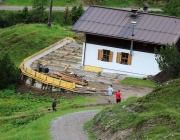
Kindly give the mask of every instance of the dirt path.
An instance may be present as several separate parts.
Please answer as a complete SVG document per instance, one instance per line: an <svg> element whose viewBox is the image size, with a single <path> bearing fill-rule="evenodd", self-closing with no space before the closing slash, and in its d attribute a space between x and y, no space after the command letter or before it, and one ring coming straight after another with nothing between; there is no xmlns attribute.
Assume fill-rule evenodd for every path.
<svg viewBox="0 0 180 140"><path fill-rule="evenodd" d="M82 112L78 112L65 115L60 117L53 121L51 126L50 133L53 139L56 140L88 140L87 134L83 131L83 127L84 123L93 118L98 112L99 111L84 111ZM118 82L116 83L112 83L114 88L114 90L120 89L121 90L123 94L122 101L124 101L129 97L134 96L139 97L143 96L152 91L152 88L143 87L139 87L130 85L123 85ZM115 95L113 95L111 99L111 103L108 103L108 97L105 93L103 94L91 95L87 95L87 96L98 99L94 102L90 104L88 104L89 106L94 105L103 105L101 104L108 105L106 104L112 105L116 103L115 100ZM90 83L91 85L94 84L97 86L102 89L106 89L108 85L107 84L95 83Z"/></svg>
<svg viewBox="0 0 180 140"><path fill-rule="evenodd" d="M87 134L83 131L83 124L94 117L99 111L95 110L91 110L93 111L85 111L73 113L62 116L53 121L52 122L50 133L53 139L56 140L88 140Z"/></svg>

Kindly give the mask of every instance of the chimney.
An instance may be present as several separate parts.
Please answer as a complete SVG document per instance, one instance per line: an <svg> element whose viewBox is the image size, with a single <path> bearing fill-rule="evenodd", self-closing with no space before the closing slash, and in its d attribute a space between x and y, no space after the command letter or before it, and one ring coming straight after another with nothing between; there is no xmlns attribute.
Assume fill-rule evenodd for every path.
<svg viewBox="0 0 180 140"><path fill-rule="evenodd" d="M132 6L131 9L131 16L136 17L137 15L137 13L139 9L140 8Z"/></svg>
<svg viewBox="0 0 180 140"><path fill-rule="evenodd" d="M150 6L147 2L145 5L144 3L143 11L146 13L148 13L148 7Z"/></svg>

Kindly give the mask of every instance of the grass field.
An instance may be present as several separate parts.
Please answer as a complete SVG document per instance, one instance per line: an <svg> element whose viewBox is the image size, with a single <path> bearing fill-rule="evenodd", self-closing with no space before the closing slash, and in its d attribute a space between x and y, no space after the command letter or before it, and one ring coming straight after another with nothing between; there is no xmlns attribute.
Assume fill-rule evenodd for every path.
<svg viewBox="0 0 180 140"><path fill-rule="evenodd" d="M63 27L56 25L52 25L52 27L48 28L46 24L18 24L20 25L16 25L12 28L8 28L0 29L0 55L3 55L4 53L8 53L10 57L14 62L18 67L23 60L23 59L54 43L65 37L74 37L75 33L70 31L70 27Z"/></svg>
<svg viewBox="0 0 180 140"><path fill-rule="evenodd" d="M121 81L120 82L124 84L128 84L138 86L153 87L153 88L158 86L157 85L157 84L153 82L148 80L144 80L139 78L134 78L128 77L126 78Z"/></svg>
<svg viewBox="0 0 180 140"><path fill-rule="evenodd" d="M25 94L15 93L14 89L8 89L4 90L0 90L0 132L1 140L43 140L49 140L50 136L49 131L51 122L53 118L69 113L74 112L86 110L102 109L103 107L81 108L75 108L73 110L73 106L86 104L95 100L92 98L88 98L81 96L78 95L73 97L74 98L69 99L64 96L59 97L58 94L54 93L53 92L54 99L56 95L57 97L57 112L48 111L48 108L51 108L51 104L53 99L52 97L39 96L35 95L38 93L27 93Z"/></svg>
<svg viewBox="0 0 180 140"><path fill-rule="evenodd" d="M142 1L132 0L100 0L102 1L96 4L97 5L112 7L126 7L137 6L141 6L142 8ZM78 4L82 3L86 6L90 6L86 4L86 0L82 0L80 3L78 0L53 0L53 6L71 6L80 5ZM5 4L7 5L11 5L26 6L32 6L32 1L34 0L5 0ZM149 3L151 6L152 7L162 7L165 3L166 1L163 2L163 1L156 2L156 3L152 1L149 1ZM91 3L90 5L92 5Z"/></svg>

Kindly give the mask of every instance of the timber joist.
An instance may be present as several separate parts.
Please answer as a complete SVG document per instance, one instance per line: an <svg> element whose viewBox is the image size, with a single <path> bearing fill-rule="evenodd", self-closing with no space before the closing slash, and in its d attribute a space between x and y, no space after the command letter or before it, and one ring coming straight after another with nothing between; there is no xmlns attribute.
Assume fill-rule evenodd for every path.
<svg viewBox="0 0 180 140"><path fill-rule="evenodd" d="M71 50L64 54L56 58L50 59L53 60L57 60L66 56L74 52L75 52L75 51L80 49L80 47L77 48L73 50Z"/></svg>

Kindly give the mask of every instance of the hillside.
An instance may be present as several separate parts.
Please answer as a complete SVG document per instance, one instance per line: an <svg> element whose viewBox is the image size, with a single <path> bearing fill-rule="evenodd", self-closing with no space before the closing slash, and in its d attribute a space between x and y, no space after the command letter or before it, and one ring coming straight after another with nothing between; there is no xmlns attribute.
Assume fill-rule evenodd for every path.
<svg viewBox="0 0 180 140"><path fill-rule="evenodd" d="M90 103L96 99L91 98L91 99L80 95L70 94L61 94L58 92L51 93L38 90L25 86L22 88L25 89L25 93L20 93L22 92L15 91L13 87L4 90L0 90L0 132L1 140L50 140L51 138L49 133L51 122L54 119L65 114L86 110L96 109L100 109L103 107L96 107L76 108L73 106L81 106L85 104ZM51 104L55 97L57 100L57 112L52 112Z"/></svg>
<svg viewBox="0 0 180 140"><path fill-rule="evenodd" d="M169 82L163 86L159 87L155 89L150 93L143 97L139 98L130 98L125 102L123 102L112 107L107 108L103 110L97 115L95 117L92 122L93 125L89 128L89 132L96 132L96 135L99 135L99 138L103 139L105 138L109 140L119 139L126 140L136 139L141 140L146 140L144 139L153 140L167 139L170 140L176 140L180 139L180 100L179 96L180 88L180 79L179 79Z"/></svg>
<svg viewBox="0 0 180 140"><path fill-rule="evenodd" d="M58 41L63 38L67 37L67 36L71 37L75 37L75 33L70 31L70 27L63 27L56 25L54 25L50 28L48 28L46 24L20 24L9 28L0 29L0 39L1 37L0 46L0 56L5 53L8 53L11 58L15 63L18 67L23 60L23 59L48 46Z"/></svg>

